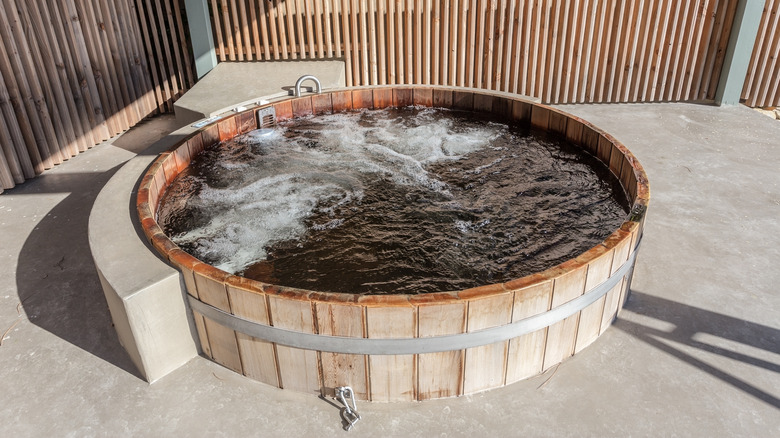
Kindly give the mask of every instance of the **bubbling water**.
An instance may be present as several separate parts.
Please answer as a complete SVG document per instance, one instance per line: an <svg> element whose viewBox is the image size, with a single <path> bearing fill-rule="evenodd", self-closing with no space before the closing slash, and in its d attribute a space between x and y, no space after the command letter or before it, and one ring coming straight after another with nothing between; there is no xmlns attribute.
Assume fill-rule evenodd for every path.
<svg viewBox="0 0 780 438"><path fill-rule="evenodd" d="M223 270L274 284L324 291L363 293L420 293L460 289L512 279L548 268L594 246L624 221L628 203L620 185L599 161L578 149L553 138L489 120L472 113L411 107L400 109L362 111L296 119L269 130L254 131L206 149L172 184L162 200L157 219L167 234L184 250Z"/></svg>

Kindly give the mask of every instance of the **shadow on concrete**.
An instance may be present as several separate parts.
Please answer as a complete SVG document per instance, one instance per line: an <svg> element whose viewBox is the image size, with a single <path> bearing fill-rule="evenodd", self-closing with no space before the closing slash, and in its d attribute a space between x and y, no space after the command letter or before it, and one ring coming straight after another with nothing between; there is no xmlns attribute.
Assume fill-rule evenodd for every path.
<svg viewBox="0 0 780 438"><path fill-rule="evenodd" d="M776 373L780 373L780 364L758 358L697 340L696 335L709 335L729 341L780 355L780 330L774 328L650 295L632 290L630 299L624 309L641 315L670 323L676 327L670 332L620 318L615 322L614 327L711 375L730 385L775 407L780 409L780 399L765 391L733 375L723 371L663 341L667 340L700 350L715 354Z"/></svg>
<svg viewBox="0 0 780 438"><path fill-rule="evenodd" d="M118 165L108 171L101 173L78 173L44 174L32 182L13 189L14 195L49 193L69 193L39 223L28 237L20 251L16 278L19 298L30 322L76 346L140 378L129 357L119 343L93 262L89 245L87 232L89 215L95 199L102 188L122 165Z"/></svg>
<svg viewBox="0 0 780 438"><path fill-rule="evenodd" d="M165 114L143 120L114 140L112 145L136 154L142 153L153 143L163 138L181 127L181 123L177 122L174 114Z"/></svg>
<svg viewBox="0 0 780 438"><path fill-rule="evenodd" d="M89 217L96 197L109 180L126 163L122 162L105 172L85 173L46 173L7 192L15 196L50 194L67 194L38 224L25 241L19 255L16 279L19 298L30 322L74 345L120 368L137 377L142 378L118 340L92 257L88 236ZM173 116L161 116L141 122L108 144L136 153L140 153L178 127ZM86 152L81 159L88 158L90 152Z"/></svg>

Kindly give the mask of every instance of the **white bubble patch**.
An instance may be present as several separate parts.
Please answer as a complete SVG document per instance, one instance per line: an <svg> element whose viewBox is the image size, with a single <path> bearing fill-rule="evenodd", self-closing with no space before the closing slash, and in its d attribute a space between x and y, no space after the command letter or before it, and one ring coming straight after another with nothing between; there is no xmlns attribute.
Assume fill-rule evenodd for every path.
<svg viewBox="0 0 780 438"><path fill-rule="evenodd" d="M454 126L453 119L433 116L437 110L420 110L413 121L385 111L367 111L303 118L275 127L271 134L266 130L254 131L234 139L208 153L216 155L217 177L195 177L200 183L200 193L187 201L188 209L202 212L205 219L189 230L171 237L177 244L191 248L197 256L228 272L237 273L266 256L265 247L277 241L297 238L306 232L305 220L316 212L328 212L337 207L360 202L364 188L362 181L383 178L397 184L415 186L448 197L448 186L424 170L427 164L459 159L488 145L506 129L505 125L490 123L479 128ZM341 226L340 219L313 225L322 229Z"/></svg>

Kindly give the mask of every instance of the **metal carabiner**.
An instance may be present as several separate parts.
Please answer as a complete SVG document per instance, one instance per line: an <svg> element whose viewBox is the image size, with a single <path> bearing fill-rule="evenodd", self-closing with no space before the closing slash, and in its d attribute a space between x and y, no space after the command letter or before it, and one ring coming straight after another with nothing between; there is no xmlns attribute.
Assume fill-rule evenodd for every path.
<svg viewBox="0 0 780 438"><path fill-rule="evenodd" d="M341 409L341 415L347 425L343 428L349 432L361 417L356 408L356 402L352 388L348 386L344 386L335 388L336 399L345 406ZM351 407L349 403L347 399L351 400Z"/></svg>

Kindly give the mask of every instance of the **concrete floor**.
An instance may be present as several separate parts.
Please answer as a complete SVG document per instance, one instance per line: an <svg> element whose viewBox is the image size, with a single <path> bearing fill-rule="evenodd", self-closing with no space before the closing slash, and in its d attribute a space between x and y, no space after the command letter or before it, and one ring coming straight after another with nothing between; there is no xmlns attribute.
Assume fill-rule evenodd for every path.
<svg viewBox="0 0 780 438"><path fill-rule="evenodd" d="M75 158L0 196L0 336L9 329L0 347L0 436L346 436L654 436L780 437L780 268L780 123L743 107L717 107L686 104L634 104L630 105L582 105L561 107L606 129L635 152L650 176L652 199L630 299L618 322L590 347L546 375L474 396L410 404L359 404L363 418L352 432L342 431L338 409L324 399L271 388L244 378L200 357L151 386L140 379L117 340L91 259L86 234L89 210L100 189L121 164L176 124L168 117L145 122L124 135Z"/></svg>

